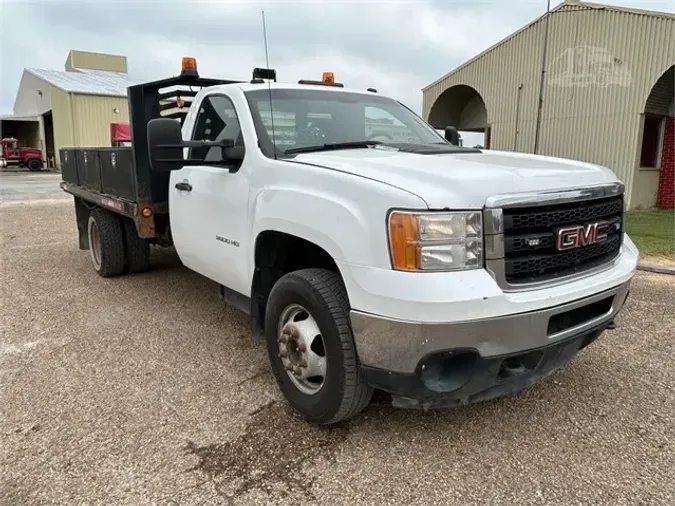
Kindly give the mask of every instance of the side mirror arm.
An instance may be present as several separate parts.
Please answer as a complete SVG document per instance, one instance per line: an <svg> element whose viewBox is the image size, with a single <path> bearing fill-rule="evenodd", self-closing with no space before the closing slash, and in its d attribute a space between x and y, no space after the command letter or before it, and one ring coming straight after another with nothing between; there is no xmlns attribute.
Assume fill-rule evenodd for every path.
<svg viewBox="0 0 675 506"><path fill-rule="evenodd" d="M188 148L220 147L224 159L227 150L234 147L234 141L231 139L223 139L219 141L182 141L177 144L159 144L154 147L163 149L168 148L181 148L179 149ZM181 163L185 166L196 166L201 165L222 166L224 162L220 161L193 160L180 158L181 159L173 159L161 158L156 161L163 163Z"/></svg>

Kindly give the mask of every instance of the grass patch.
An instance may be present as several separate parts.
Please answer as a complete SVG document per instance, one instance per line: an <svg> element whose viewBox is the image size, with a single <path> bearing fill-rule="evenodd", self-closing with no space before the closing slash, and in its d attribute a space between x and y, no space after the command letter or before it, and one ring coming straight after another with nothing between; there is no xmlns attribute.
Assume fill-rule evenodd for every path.
<svg viewBox="0 0 675 506"><path fill-rule="evenodd" d="M626 231L638 248L642 256L666 257L675 258L675 210L653 210L651 211L632 211L627 213L626 222Z"/></svg>

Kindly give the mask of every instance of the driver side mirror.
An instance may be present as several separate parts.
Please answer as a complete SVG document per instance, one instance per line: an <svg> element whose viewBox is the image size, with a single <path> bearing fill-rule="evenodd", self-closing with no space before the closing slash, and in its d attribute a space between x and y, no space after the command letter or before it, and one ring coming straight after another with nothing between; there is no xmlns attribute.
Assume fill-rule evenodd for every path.
<svg viewBox="0 0 675 506"><path fill-rule="evenodd" d="M152 170L160 172L166 172L180 169L185 165L184 161L183 152L181 125L178 121L168 118L157 118L149 121L147 125L147 139L150 164Z"/></svg>
<svg viewBox="0 0 675 506"><path fill-rule="evenodd" d="M458 131L455 127L451 126L446 126L445 129L445 139L452 144L456 146L460 146L459 135Z"/></svg>
<svg viewBox="0 0 675 506"><path fill-rule="evenodd" d="M186 166L195 166L200 165L228 167L230 172L236 172L244 158L245 152L244 145L234 145L234 139L222 139L218 141L183 141L181 125L178 121L168 118L157 118L149 121L147 127L148 149L151 169L160 172L179 170ZM185 159L183 153L183 148L206 148L214 147L221 148L221 158L217 160Z"/></svg>

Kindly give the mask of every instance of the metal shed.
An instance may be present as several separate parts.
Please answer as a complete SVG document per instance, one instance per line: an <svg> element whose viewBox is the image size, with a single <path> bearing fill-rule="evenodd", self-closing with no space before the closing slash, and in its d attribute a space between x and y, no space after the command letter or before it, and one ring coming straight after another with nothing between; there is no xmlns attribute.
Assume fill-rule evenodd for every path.
<svg viewBox="0 0 675 506"><path fill-rule="evenodd" d="M14 104L14 116L35 116L37 123L36 129L39 133L33 146L41 149L48 164L59 166L58 151L62 147L110 146L110 124L128 122L127 86L138 83L127 75L126 57L122 56L76 51L70 51L65 64L65 70L38 69L28 68L24 70Z"/></svg>
<svg viewBox="0 0 675 506"><path fill-rule="evenodd" d="M492 149L525 152L570 158L603 165L612 169L626 184L630 207L675 206L675 173L673 169L674 107L675 14L568 0L424 88L423 93L423 114L436 129L454 124L459 130L485 131L485 145Z"/></svg>

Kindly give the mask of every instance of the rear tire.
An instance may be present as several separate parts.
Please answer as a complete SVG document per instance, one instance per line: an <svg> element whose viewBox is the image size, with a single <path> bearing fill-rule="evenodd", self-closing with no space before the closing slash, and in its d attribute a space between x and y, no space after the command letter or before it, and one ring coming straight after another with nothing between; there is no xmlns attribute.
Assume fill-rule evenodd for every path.
<svg viewBox="0 0 675 506"><path fill-rule="evenodd" d="M91 211L88 221L88 243L93 266L97 273L103 277L111 277L121 275L125 266L125 252L121 219L116 215L103 209L98 208Z"/></svg>
<svg viewBox="0 0 675 506"><path fill-rule="evenodd" d="M324 425L337 423L354 417L366 407L374 392L361 375L351 328L347 293L339 274L323 269L312 268L292 272L281 277L272 288L267 304L265 322L265 331L269 358L274 375L281 390L288 401L303 418L312 423ZM322 354L323 351L323 366L314 367L314 371L323 371L323 381L317 389L319 375L312 374L308 380L315 381L314 385L300 382L305 373ZM287 323L281 320L284 315L291 315ZM286 370L291 366L289 355L296 367ZM309 337L298 337L305 334ZM315 348L318 339L320 344Z"/></svg>
<svg viewBox="0 0 675 506"><path fill-rule="evenodd" d="M41 170L43 166L42 161L41 161L37 159L30 159L27 163L27 165L30 171L36 172Z"/></svg>
<svg viewBox="0 0 675 506"><path fill-rule="evenodd" d="M148 270L150 266L150 243L145 239L139 237L134 220L127 218L122 218L123 230L126 258L126 271L129 273L139 273Z"/></svg>

